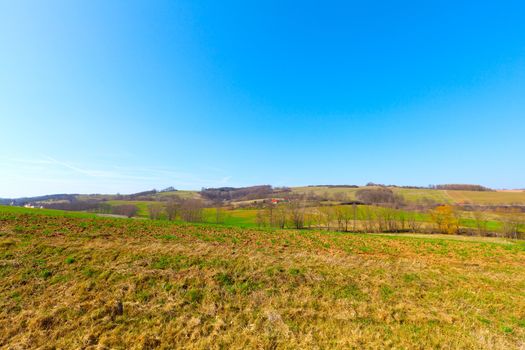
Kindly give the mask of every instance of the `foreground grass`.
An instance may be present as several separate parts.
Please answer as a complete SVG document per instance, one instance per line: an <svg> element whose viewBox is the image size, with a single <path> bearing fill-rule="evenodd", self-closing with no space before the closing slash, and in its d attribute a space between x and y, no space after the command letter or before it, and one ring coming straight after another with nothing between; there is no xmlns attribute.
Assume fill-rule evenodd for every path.
<svg viewBox="0 0 525 350"><path fill-rule="evenodd" d="M305 231L266 231L198 225L178 225L157 221L31 214L0 210L0 348L238 348L432 348L519 349L525 347L525 244L517 242L474 240L467 241L406 236L362 235Z"/></svg>

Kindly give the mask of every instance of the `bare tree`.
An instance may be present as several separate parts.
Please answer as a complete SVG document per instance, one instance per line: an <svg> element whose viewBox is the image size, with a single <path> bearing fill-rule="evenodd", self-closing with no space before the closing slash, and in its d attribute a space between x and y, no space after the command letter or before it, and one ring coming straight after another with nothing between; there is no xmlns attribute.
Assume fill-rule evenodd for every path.
<svg viewBox="0 0 525 350"><path fill-rule="evenodd" d="M356 191L356 198L361 201L367 204L375 204L388 205L392 206L399 207L403 206L405 202L403 196L399 194L395 194L391 189L385 188L367 188Z"/></svg>
<svg viewBox="0 0 525 350"><path fill-rule="evenodd" d="M308 229L312 227L315 223L316 222L315 211L313 211L310 209L305 209L304 218L304 227L308 228Z"/></svg>
<svg viewBox="0 0 525 350"><path fill-rule="evenodd" d="M511 215L504 216L502 224L502 228L504 236L508 238L510 238L517 239L518 237L520 222L519 218L516 216L511 214Z"/></svg>
<svg viewBox="0 0 525 350"><path fill-rule="evenodd" d="M283 229L286 225L287 217L287 213L286 208L282 205L277 205L274 210L274 215L275 221L274 225L279 228Z"/></svg>
<svg viewBox="0 0 525 350"><path fill-rule="evenodd" d="M398 230L400 230L404 232L406 229L406 212L401 210L397 212Z"/></svg>
<svg viewBox="0 0 525 350"><path fill-rule="evenodd" d="M185 199L181 202L180 215L183 220L189 222L202 222L203 218L203 204L201 200L190 198L192 199Z"/></svg>
<svg viewBox="0 0 525 350"><path fill-rule="evenodd" d="M408 229L413 233L416 233L420 231L421 229L421 222L417 220L417 213L412 211L410 211L406 213Z"/></svg>
<svg viewBox="0 0 525 350"><path fill-rule="evenodd" d="M218 224L223 223L224 221L224 209L222 205L222 202L216 202L215 207L215 223Z"/></svg>
<svg viewBox="0 0 525 350"><path fill-rule="evenodd" d="M298 200L292 200L288 203L287 207L288 211L288 215L293 228L300 229L304 228L304 221L305 211L304 204L302 201L297 199Z"/></svg>
<svg viewBox="0 0 525 350"><path fill-rule="evenodd" d="M345 201L347 196L346 197L346 193L342 192L335 192L333 196L335 200L341 202Z"/></svg>
<svg viewBox="0 0 525 350"><path fill-rule="evenodd" d="M112 210L113 213L119 215L124 215L130 218L136 215L138 211L138 209L135 205L131 204L127 204L125 205L121 205L113 207Z"/></svg>
<svg viewBox="0 0 525 350"><path fill-rule="evenodd" d="M348 206L343 205L341 206L337 206L334 211L335 213L336 220L338 224L338 229L341 231L348 231L351 220L352 222L353 216L353 212L352 208Z"/></svg>
<svg viewBox="0 0 525 350"><path fill-rule="evenodd" d="M356 203L353 203L352 208L353 215L352 213L353 219L352 217L353 223L353 232L356 232L357 227L356 229L357 213L357 207Z"/></svg>
<svg viewBox="0 0 525 350"><path fill-rule="evenodd" d="M175 200L171 200L166 203L166 207L165 209L168 220L172 221L176 219L178 215L180 208L180 203Z"/></svg>
<svg viewBox="0 0 525 350"><path fill-rule="evenodd" d="M150 219L155 220L159 219L161 214L163 210L163 207L161 203L152 203L147 205Z"/></svg>
<svg viewBox="0 0 525 350"><path fill-rule="evenodd" d="M261 208L257 210L256 215L255 221L258 227L266 227L268 224L269 223L268 218L267 209Z"/></svg>
<svg viewBox="0 0 525 350"><path fill-rule="evenodd" d="M324 214L317 208L311 212L312 222L315 227L320 228L323 226L324 222Z"/></svg>
<svg viewBox="0 0 525 350"><path fill-rule="evenodd" d="M389 232L397 232L399 231L401 227L400 222L400 215L397 210L390 208L384 208L383 211L384 229Z"/></svg>
<svg viewBox="0 0 525 350"><path fill-rule="evenodd" d="M383 232L385 231L387 226L386 223L384 208L379 207L375 207L375 214L373 222L374 228L375 226L375 231L379 232Z"/></svg>
<svg viewBox="0 0 525 350"><path fill-rule="evenodd" d="M334 212L333 207L329 206L323 206L319 208L319 211L321 215L322 221L328 231L331 229L331 224L334 218Z"/></svg>
<svg viewBox="0 0 525 350"><path fill-rule="evenodd" d="M473 212L473 216L475 223L477 232L479 236L485 236L487 235L488 227L488 223L487 218L484 212L480 211L475 211Z"/></svg>
<svg viewBox="0 0 525 350"><path fill-rule="evenodd" d="M362 208L359 214L365 232L372 232L374 231L375 223L375 213L372 207L370 206L362 206Z"/></svg>

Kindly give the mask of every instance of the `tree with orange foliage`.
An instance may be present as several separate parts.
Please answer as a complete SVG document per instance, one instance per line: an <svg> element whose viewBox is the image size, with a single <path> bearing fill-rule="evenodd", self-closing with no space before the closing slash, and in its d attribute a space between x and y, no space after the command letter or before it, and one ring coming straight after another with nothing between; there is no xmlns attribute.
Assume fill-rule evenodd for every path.
<svg viewBox="0 0 525 350"><path fill-rule="evenodd" d="M453 206L447 205L441 205L429 211L431 220L435 223L439 231L446 234L457 234L459 230L459 218L456 211Z"/></svg>

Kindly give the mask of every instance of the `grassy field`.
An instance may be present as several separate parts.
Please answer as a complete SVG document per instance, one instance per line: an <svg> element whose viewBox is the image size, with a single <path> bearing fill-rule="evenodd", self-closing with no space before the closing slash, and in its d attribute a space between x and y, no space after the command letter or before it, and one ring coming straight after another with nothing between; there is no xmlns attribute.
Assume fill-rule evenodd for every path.
<svg viewBox="0 0 525 350"><path fill-rule="evenodd" d="M500 191L488 192L466 191L446 191L448 195L452 198L454 202L459 204L466 203L470 203L484 205L513 204L525 205L525 191L519 192L508 192Z"/></svg>
<svg viewBox="0 0 525 350"><path fill-rule="evenodd" d="M248 228L253 228L258 226L256 221L257 209L235 209L231 210L224 210L220 223L229 226L236 226ZM487 229L496 232L500 232L502 228L501 217L494 213L486 213L486 219ZM475 229L477 224L471 212L463 212L460 222L461 227ZM433 225L429 214L424 212L415 212L414 216L416 220L428 227ZM208 223L216 223L216 208L206 208L205 211L204 220ZM363 215L365 208L368 207L372 210L382 210L380 208L365 206L358 206L356 213L358 218L357 223L357 228L362 229L363 225L360 219ZM408 211L398 210L398 212L403 213L408 217L409 213ZM332 222L332 226L334 229L337 225L336 219ZM522 224L520 227L520 232L525 229ZM518 216L523 217L523 214L513 214ZM310 210L316 210L316 207L307 209Z"/></svg>
<svg viewBox="0 0 525 350"><path fill-rule="evenodd" d="M8 206L0 205L0 213L3 215L12 214L10 215L27 214L32 214L48 216L74 217L87 218L93 218L97 216L96 214L83 212L71 211L57 210L53 209L29 208L14 206Z"/></svg>
<svg viewBox="0 0 525 350"><path fill-rule="evenodd" d="M159 192L153 196L160 199L165 198L170 198L168 197L175 198L185 199L192 198L201 198L200 194L196 191L176 190L178 191L163 192Z"/></svg>
<svg viewBox="0 0 525 350"><path fill-rule="evenodd" d="M235 226L243 228L254 228L258 226L256 221L257 209L224 209L220 219L220 224L227 226ZM47 209L29 209L18 207L3 206L3 211L26 212L54 215L79 216L84 217L92 217L96 215L90 213L66 211ZM128 204L136 205L138 209L137 216L141 218L149 218L148 205L152 203L147 201L133 201L113 200L105 202L113 206ZM501 218L499 214L493 213L486 213L487 223L487 229L493 231L501 231ZM476 224L472 214L464 211L460 226L468 228L475 228ZM203 218L205 223L216 224L216 208L205 208ZM428 226L431 225L428 213L415 213L416 220L423 223ZM363 211L366 206L357 206L357 213L359 219L362 215ZM362 228L361 222L358 218L357 223L358 230ZM161 219L166 219L165 214L161 214ZM522 224L520 231L525 229ZM334 228L337 222L332 222ZM523 214L513 214L522 216L523 218ZM376 210L375 206L370 208ZM310 210L315 210L315 208L310 208ZM408 215L407 211L403 212Z"/></svg>
<svg viewBox="0 0 525 350"><path fill-rule="evenodd" d="M451 203L452 200L445 191L426 189L408 189L391 187L394 193L398 193L403 195L407 201L414 202L426 198L432 199L441 203ZM312 193L321 196L327 195L336 198L337 194L344 193L346 196L345 200L355 200L356 198L355 194L358 190L366 187L357 188L335 187L328 187L316 186L314 187L293 187L291 192L303 194L308 194Z"/></svg>
<svg viewBox="0 0 525 350"><path fill-rule="evenodd" d="M475 191L462 191L423 189L410 189L391 187L394 193L402 194L408 202L413 202L427 198L432 199L439 203L448 204L464 204L466 203L484 205L513 204L518 204L525 205L525 191L512 192L500 191L489 191L485 192ZM334 197L337 193L343 193L347 196L347 200L355 200L355 194L358 188L330 187L318 187L296 187L292 188L292 192L306 194L313 193L317 195L322 195L327 194Z"/></svg>
<svg viewBox="0 0 525 350"><path fill-rule="evenodd" d="M220 224L228 226L249 227L253 227L257 226L256 219L257 209L235 209L231 210L223 210L220 216ZM205 208L204 211L204 218L205 222L210 223L217 223L216 208Z"/></svg>
<svg viewBox="0 0 525 350"><path fill-rule="evenodd" d="M525 345L525 243L505 240L398 235L352 234L289 230L277 231L176 224L160 221L104 218L58 214L0 207L0 348L214 348L218 349L275 348L297 349L310 348L406 348L523 349Z"/></svg>

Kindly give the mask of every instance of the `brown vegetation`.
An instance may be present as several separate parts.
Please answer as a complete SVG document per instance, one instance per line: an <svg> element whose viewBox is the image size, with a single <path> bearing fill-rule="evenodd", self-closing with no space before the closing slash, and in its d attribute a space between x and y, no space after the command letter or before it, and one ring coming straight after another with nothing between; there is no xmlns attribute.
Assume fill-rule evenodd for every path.
<svg viewBox="0 0 525 350"><path fill-rule="evenodd" d="M177 225L164 221L60 217L0 213L0 348L90 348L190 348L197 349L220 348L234 349L317 348L408 348L521 349L525 338L525 299L523 293L525 278L525 250L517 243L494 244L486 242L392 237L289 230L278 232L219 228L208 226Z"/></svg>

